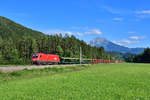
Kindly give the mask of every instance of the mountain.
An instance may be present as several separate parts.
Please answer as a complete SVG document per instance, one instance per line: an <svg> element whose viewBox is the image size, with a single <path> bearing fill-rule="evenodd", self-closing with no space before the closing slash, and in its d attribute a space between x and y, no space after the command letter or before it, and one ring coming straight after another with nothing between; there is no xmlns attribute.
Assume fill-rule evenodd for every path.
<svg viewBox="0 0 150 100"><path fill-rule="evenodd" d="M143 52L144 50L144 48L130 48L119 45L114 43L110 41L105 38L101 37L98 37L90 41L90 45L93 46L99 47L102 46L104 47L106 51L115 51L123 53L127 53L138 54Z"/></svg>
<svg viewBox="0 0 150 100"><path fill-rule="evenodd" d="M27 36L27 35L34 38L39 38L39 36L44 35L43 33L30 29L23 26L14 22L13 21L1 16L0 17L0 37L3 39L10 39L15 40L19 38L22 38L23 36Z"/></svg>

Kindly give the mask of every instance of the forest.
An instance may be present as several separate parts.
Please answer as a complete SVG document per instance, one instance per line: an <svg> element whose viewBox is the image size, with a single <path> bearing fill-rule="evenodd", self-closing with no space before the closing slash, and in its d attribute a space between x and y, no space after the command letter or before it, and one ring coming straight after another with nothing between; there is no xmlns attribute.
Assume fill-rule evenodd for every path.
<svg viewBox="0 0 150 100"><path fill-rule="evenodd" d="M33 53L37 53L56 54L60 55L62 57L78 57L79 59L80 51L80 47L82 48L83 58L89 58L108 59L115 59L114 57L109 54L105 52L104 48L102 47L99 48L90 46L90 45L83 41L78 39L74 36L66 35L68 34L63 35L60 33L54 35L50 35L44 34L41 32L33 30L29 28L27 28L21 25L16 23L11 20L4 17L0 17L0 64L30 64L31 62L31 58Z"/></svg>
<svg viewBox="0 0 150 100"><path fill-rule="evenodd" d="M143 53L136 55L131 55L125 58L125 61L128 62L141 63L150 63L150 48L146 48Z"/></svg>
<svg viewBox="0 0 150 100"><path fill-rule="evenodd" d="M105 51L103 47L98 48L96 47L92 47L85 42L78 39L73 36L70 36L66 34L64 37L60 34L58 35L44 35L37 39L33 38L32 38L29 36L25 36L22 38L15 40L15 41L11 39L7 40L2 40L4 39L0 38L0 63L3 64L29 64L31 61L32 54L35 53L39 52L40 53L53 54L57 54L63 57L72 57L79 58L80 52L80 47L82 47L83 58L88 58L107 59L115 59L110 55L105 53Z"/></svg>

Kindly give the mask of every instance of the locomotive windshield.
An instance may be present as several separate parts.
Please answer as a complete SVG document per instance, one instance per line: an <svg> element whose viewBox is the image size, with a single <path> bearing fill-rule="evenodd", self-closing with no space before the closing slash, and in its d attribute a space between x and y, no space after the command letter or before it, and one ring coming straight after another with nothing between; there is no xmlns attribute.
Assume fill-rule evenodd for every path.
<svg viewBox="0 0 150 100"><path fill-rule="evenodd" d="M35 54L31 57L34 58L38 58L38 56L39 55Z"/></svg>

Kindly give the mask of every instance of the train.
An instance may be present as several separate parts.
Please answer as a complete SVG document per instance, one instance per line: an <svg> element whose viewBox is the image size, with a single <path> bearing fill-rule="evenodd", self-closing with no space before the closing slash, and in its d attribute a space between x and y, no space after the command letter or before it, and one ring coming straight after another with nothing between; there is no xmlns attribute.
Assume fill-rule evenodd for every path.
<svg viewBox="0 0 150 100"><path fill-rule="evenodd" d="M106 63L121 63L124 61L120 60L114 60L100 59L82 59L82 60L81 62L80 58L73 58L65 57L61 57L58 55L50 54L38 53L34 53L32 56L32 64L39 64L37 65L44 64L81 64L79 63L86 64L91 64Z"/></svg>

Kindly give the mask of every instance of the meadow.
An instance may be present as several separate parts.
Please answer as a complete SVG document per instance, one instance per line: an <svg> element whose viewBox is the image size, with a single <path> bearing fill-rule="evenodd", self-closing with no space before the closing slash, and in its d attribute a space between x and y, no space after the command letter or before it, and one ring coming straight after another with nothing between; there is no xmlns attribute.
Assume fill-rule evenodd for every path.
<svg viewBox="0 0 150 100"><path fill-rule="evenodd" d="M150 100L150 64L145 64L121 63L119 64L98 64L86 66L81 66L61 68L51 68L28 70L26 69L21 71L8 73L0 73L0 100Z"/></svg>

